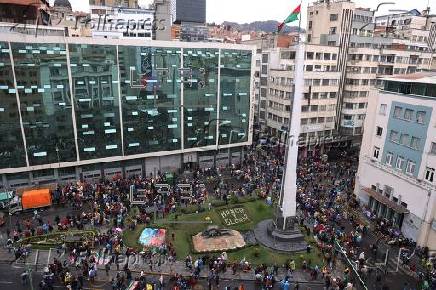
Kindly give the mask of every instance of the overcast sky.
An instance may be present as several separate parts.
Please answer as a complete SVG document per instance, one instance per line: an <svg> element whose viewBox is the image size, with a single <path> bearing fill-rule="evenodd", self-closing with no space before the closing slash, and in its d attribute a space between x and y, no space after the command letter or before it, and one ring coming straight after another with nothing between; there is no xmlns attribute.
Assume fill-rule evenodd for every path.
<svg viewBox="0 0 436 290"><path fill-rule="evenodd" d="M300 2L300 0L207 0L207 22L223 23L223 21L229 21L243 23L259 20L272 20L283 21L288 15ZM430 4L432 14L436 14L436 0L353 0L360 6L375 9L380 2L395 2L395 5L384 5L376 15L381 15L387 13L389 9L405 9L409 10L415 8L421 11ZM74 10L88 11L89 7L86 0L70 0ZM309 2L313 2L315 0L303 0L302 11L303 18L302 21L303 27L305 23L306 8ZM152 2L152 0L139 0L140 4L146 5ZM52 4L54 0L49 0ZM296 21L295 25L299 25Z"/></svg>

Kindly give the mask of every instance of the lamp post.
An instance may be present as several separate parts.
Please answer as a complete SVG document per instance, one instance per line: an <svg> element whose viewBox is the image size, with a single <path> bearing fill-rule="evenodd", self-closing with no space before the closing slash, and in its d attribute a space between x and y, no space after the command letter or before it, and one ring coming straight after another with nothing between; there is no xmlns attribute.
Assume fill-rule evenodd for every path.
<svg viewBox="0 0 436 290"><path fill-rule="evenodd" d="M386 5L394 5L397 3L393 2L382 2L378 4L376 9L372 11L373 17L374 17L376 12L378 11L381 6ZM375 24L375 20L374 18L373 22L368 23L362 26L359 30L359 32L364 28L368 26L369 25L374 24L375 27L376 22Z"/></svg>

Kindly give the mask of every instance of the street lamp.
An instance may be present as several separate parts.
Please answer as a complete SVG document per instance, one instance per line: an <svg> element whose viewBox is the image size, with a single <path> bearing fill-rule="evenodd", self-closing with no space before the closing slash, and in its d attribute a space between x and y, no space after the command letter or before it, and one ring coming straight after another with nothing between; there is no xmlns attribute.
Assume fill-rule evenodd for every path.
<svg viewBox="0 0 436 290"><path fill-rule="evenodd" d="M394 5L397 3L393 2L382 2L378 4L376 9L372 11L373 15L373 17L375 16L375 12L377 12L381 6L386 5ZM364 28L368 26L369 25L374 24L375 26L375 21L368 23L362 26L359 30L359 32Z"/></svg>

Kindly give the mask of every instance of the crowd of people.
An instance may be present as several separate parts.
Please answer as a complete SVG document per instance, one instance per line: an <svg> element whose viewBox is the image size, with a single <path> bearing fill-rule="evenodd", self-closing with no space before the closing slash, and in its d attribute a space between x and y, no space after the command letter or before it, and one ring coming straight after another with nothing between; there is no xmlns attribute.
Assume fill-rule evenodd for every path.
<svg viewBox="0 0 436 290"><path fill-rule="evenodd" d="M111 258L104 263L107 276L113 264L118 270L111 283L114 290L125 289L130 282L135 281L140 289L146 289L147 279L143 272L138 277L134 277L127 263L123 265L118 264L118 255L140 255L150 266L176 260L184 257L178 257L170 239L160 248L152 252L137 252L123 244L122 231L127 228L134 230L138 223L148 224L153 217L150 207L162 217L187 205L210 205L210 199L228 200L230 196L258 196L262 198L276 198L280 190L284 159L282 150L254 146L247 149L241 164L211 169L200 169L189 175L179 177L179 183L191 185L191 190L187 192L176 186L164 191L157 190L156 186L167 182L164 174L146 177L138 176L127 178L116 177L110 180L72 183L60 186L53 193L54 203L61 207L70 208L64 216L44 217L37 212L31 217L17 220L13 227L7 229L8 247L15 252L16 259L25 258L29 250L22 246L16 246L22 238L49 233L55 230L64 231L74 228L80 230L88 228L100 229L95 235L92 245L104 249L104 254ZM367 280L373 270L367 264L368 251L362 244L369 230L368 223L360 213L359 204L352 193L357 162L357 154L346 153L345 157L331 163L320 157L300 158L298 169L298 190L297 199L301 228L314 235L326 265L313 265L305 261L300 270L308 272L313 279L322 279L325 289L353 289L353 284L359 283L359 279ZM176 289L186 289L196 283L202 271L208 271L207 280L209 287L220 284L220 274L229 270L235 275L238 271L253 272L256 283L261 289L270 289L278 284L283 289L303 289L297 284L293 284L292 274L296 269L295 260L283 265L268 267L264 265L252 266L246 259L238 263L228 263L225 253L217 256L205 256L196 260L189 256L185 258L186 267L192 274L188 277L176 274L170 279ZM68 254L68 258L62 262L57 260L47 268L40 285L41 289L51 289L56 278L72 290L82 289L84 279L91 281L97 276L99 259L91 249L90 242L69 247L65 244L57 250ZM419 277L424 290L435 288L435 264L426 262L427 271ZM143 200L143 204L134 218L128 216L131 208L130 193L132 184ZM383 282L381 273L375 273L380 289L390 289ZM339 256L345 266L340 276L336 268ZM286 276L278 277L278 266L286 266ZM162 276L157 283L162 290L164 282ZM377 254L377 243L370 246Z"/></svg>

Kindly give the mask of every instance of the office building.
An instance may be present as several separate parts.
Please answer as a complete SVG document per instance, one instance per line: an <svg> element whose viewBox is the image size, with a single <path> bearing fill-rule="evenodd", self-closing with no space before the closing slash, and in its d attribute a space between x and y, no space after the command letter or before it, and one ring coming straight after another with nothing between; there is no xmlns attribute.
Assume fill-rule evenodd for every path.
<svg viewBox="0 0 436 290"><path fill-rule="evenodd" d="M138 8L123 8L108 6L95 6L90 6L91 14L91 21L90 25L91 29L92 37L117 38L137 38L145 40L152 40L153 36L154 14L153 10Z"/></svg>
<svg viewBox="0 0 436 290"><path fill-rule="evenodd" d="M184 41L188 42L207 41L208 39L208 34L209 30L206 23L206 0L171 0L171 12L173 23L171 30L171 35L173 40Z"/></svg>
<svg viewBox="0 0 436 290"><path fill-rule="evenodd" d="M147 175L194 166L207 167L240 160L242 146L252 144L252 57L254 52L251 46L210 43L153 42L134 39L125 39L38 37L14 34L2 35L0 54L0 98L4 101L0 105L0 185L9 188L70 180L107 177L117 174L128 176L135 174Z"/></svg>
<svg viewBox="0 0 436 290"><path fill-rule="evenodd" d="M337 69L338 48L310 44L306 44L305 48L304 85L304 98L302 102L300 143L303 148L303 155L317 151L322 154L331 144L338 141L334 138L337 100L337 96L340 74ZM262 59L260 70L259 116L263 122L261 123L262 129L272 136L278 136L283 142L288 131L294 91L294 74L296 46L292 46L288 48L274 48L262 53Z"/></svg>
<svg viewBox="0 0 436 290"><path fill-rule="evenodd" d="M154 21L155 21L153 37L154 40L158 40L169 41L173 39L172 36L173 14L172 13L172 0L154 0L152 6L154 13Z"/></svg>
<svg viewBox="0 0 436 290"><path fill-rule="evenodd" d="M435 127L436 121L436 73L415 73L415 74L383 78L383 84L379 91L373 90L370 96L365 121L365 127L360 154L359 166L356 179L355 193L361 201L374 216L381 218L385 218L400 228L405 237L413 239L419 246L429 247L430 251L436 251L436 133Z"/></svg>
<svg viewBox="0 0 436 290"><path fill-rule="evenodd" d="M359 144L363 130L363 123L365 118L366 106L370 89L376 85L376 77L409 73L436 68L436 59L431 53L424 41L424 36L420 38L422 42L417 42L415 38L399 37L399 33L391 33L383 35L374 32L377 22L374 18L374 12L366 8L359 8L353 1L337 0L319 0L308 7L307 42L329 46L337 46L339 50L337 62L338 71L342 72L339 81L336 127L339 134L349 139L352 144ZM416 24L420 29L420 35L426 35L430 32L425 28L426 16L419 16L421 25ZM398 30L404 29L398 26Z"/></svg>
<svg viewBox="0 0 436 290"><path fill-rule="evenodd" d="M309 4L306 31L306 46L309 52L313 44L318 48L313 51L315 64L310 64L306 54L306 84L312 82L310 91L306 89L306 99L314 100L320 96L330 96L330 90L323 91L323 84L316 88L323 79L336 79L330 75L340 74L335 84L336 94L331 95L335 97L334 139L348 146L360 146L369 94L372 88L383 81L377 77L399 75L436 69L436 54L432 54L426 39L430 35L429 28L435 20L428 12L415 16L416 12L409 12L413 15L409 28L403 25L394 29L390 29L388 34L381 33L379 27L383 25L382 19L376 26L374 18L374 12L368 9L357 7L354 2L343 0L322 0ZM278 73L274 70L283 65L272 37L264 37L256 42L260 55L259 79L254 82L259 84L259 104L256 116L261 131L272 133L279 137L283 132L270 129L279 128L280 119L278 115L274 113L274 108L269 108L270 101L275 102L275 96L271 96L269 89L278 90L269 83ZM313 132L302 130L304 139L314 138L319 140L322 135L327 133L331 127L327 127L324 133ZM336 72L328 71L329 76L308 77L321 67L335 68ZM315 117L302 117L308 120L308 124L315 121ZM268 116L274 118L269 123L275 124L272 128L268 124ZM288 78L292 78L294 73L290 71L286 73ZM311 105L302 109L303 115L306 109L312 110ZM292 92L292 87L287 87L287 92ZM335 55L334 61L327 57ZM307 68L315 70L308 73ZM314 124L320 124L318 118ZM284 129L288 125L283 121ZM326 51L327 59L323 59ZM316 116L323 121L322 116ZM322 147L312 151L322 150ZM331 116L324 116L330 120ZM328 97L329 102L334 101ZM314 110L318 109L314 104ZM302 125L307 121L303 120Z"/></svg>
<svg viewBox="0 0 436 290"><path fill-rule="evenodd" d="M184 22L201 23L206 24L206 0L172 0L172 14L174 19L174 23L179 24Z"/></svg>

